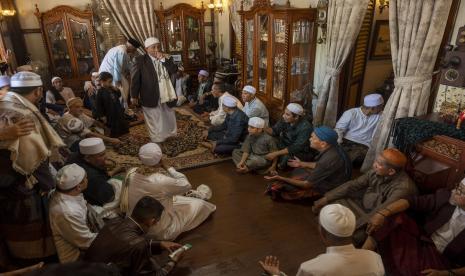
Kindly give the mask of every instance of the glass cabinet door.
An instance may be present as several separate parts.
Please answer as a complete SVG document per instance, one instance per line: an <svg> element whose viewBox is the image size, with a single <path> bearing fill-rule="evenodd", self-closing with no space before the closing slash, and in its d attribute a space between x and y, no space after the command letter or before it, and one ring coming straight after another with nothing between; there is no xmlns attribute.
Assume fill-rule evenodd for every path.
<svg viewBox="0 0 465 276"><path fill-rule="evenodd" d="M61 77L72 77L73 73L72 70L72 66L70 56L68 50L66 32L63 21L59 21L47 24L45 28L47 36L49 41L51 54L51 60L55 69L56 74Z"/></svg>
<svg viewBox="0 0 465 276"><path fill-rule="evenodd" d="M268 56L267 52L269 37L268 38L269 30L269 19L268 15L259 15L259 44L258 51L259 49L258 58L258 86L259 84L258 91L263 94L266 93L267 71L267 60Z"/></svg>
<svg viewBox="0 0 465 276"><path fill-rule="evenodd" d="M310 58L311 50L311 43L313 31L313 23L308 20L299 20L292 23L291 36L292 41L291 46L291 73L290 71L291 79L290 88L291 98L303 98L306 93L311 93L312 89L312 82L313 76L310 76L311 69L310 71L311 62Z"/></svg>
<svg viewBox="0 0 465 276"><path fill-rule="evenodd" d="M75 19L69 18L69 23L73 44L74 52L76 56L77 67L78 71L78 76L88 76L94 68L94 59L92 51L91 42L91 38L89 32L89 24L85 22L80 22Z"/></svg>
<svg viewBox="0 0 465 276"><path fill-rule="evenodd" d="M273 26L273 37L274 41L273 48L273 81L272 96L277 99L282 100L285 93L286 79L286 74L285 76L287 62L286 61L286 47L285 43L286 27L286 21L283 19L274 19Z"/></svg>
<svg viewBox="0 0 465 276"><path fill-rule="evenodd" d="M253 55L254 49L254 20L252 19L246 21L246 27L245 31L246 39L246 59L244 63L246 70L246 80L245 84L251 85L255 85L253 83L253 73L254 53Z"/></svg>
<svg viewBox="0 0 465 276"><path fill-rule="evenodd" d="M168 44L168 49L165 50L172 55L177 54L181 54L183 50L182 32L181 27L181 21L179 17L172 17L174 18L170 18L166 19L167 36Z"/></svg>
<svg viewBox="0 0 465 276"><path fill-rule="evenodd" d="M200 37L200 24L199 19L188 15L185 18L186 41L188 49L187 56L189 65L201 65L201 60Z"/></svg>

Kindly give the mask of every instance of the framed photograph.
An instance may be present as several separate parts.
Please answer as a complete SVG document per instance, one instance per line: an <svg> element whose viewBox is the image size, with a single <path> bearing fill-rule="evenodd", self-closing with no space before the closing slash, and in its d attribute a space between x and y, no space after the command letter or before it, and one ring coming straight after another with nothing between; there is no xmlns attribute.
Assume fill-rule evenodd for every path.
<svg viewBox="0 0 465 276"><path fill-rule="evenodd" d="M370 53L370 59L375 60L391 59L390 38L389 24L389 20L377 20L375 23L375 29L374 34L372 38Z"/></svg>

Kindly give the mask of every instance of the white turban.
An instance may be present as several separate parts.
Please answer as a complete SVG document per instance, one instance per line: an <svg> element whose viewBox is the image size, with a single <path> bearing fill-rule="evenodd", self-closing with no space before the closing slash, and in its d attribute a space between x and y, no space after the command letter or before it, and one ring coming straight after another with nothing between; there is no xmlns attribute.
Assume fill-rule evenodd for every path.
<svg viewBox="0 0 465 276"><path fill-rule="evenodd" d="M341 237L350 237L352 236L356 226L356 220L355 216L351 210L344 206L340 204L331 204L324 206L320 212L319 217L320 225L328 232L336 236Z"/></svg>
<svg viewBox="0 0 465 276"><path fill-rule="evenodd" d="M82 120L81 120L77 118L71 118L67 123L67 129L72 133L78 133L82 132L84 128L84 124L83 124Z"/></svg>
<svg viewBox="0 0 465 276"><path fill-rule="evenodd" d="M13 87L38 87L43 85L40 75L39 75L35 73L26 71L22 71L15 74L11 77L10 82L10 86Z"/></svg>
<svg viewBox="0 0 465 276"><path fill-rule="evenodd" d="M291 112L298 115L302 116L304 114L304 110L302 106L299 104L295 103L291 103L287 105L286 109L287 109Z"/></svg>
<svg viewBox="0 0 465 276"><path fill-rule="evenodd" d="M204 76L208 78L209 76L209 75L208 71L204 70L200 70L198 74Z"/></svg>
<svg viewBox="0 0 465 276"><path fill-rule="evenodd" d="M155 44L156 44L160 43L159 39L154 37L151 37L147 38L144 42L144 47L147 48Z"/></svg>
<svg viewBox="0 0 465 276"><path fill-rule="evenodd" d="M81 140L79 144L80 152L81 154L86 155L91 155L98 154L106 150L105 145L102 139L95 137L91 137L93 138L88 138Z"/></svg>
<svg viewBox="0 0 465 276"><path fill-rule="evenodd" d="M237 106L237 100L234 98L230 96L225 96L223 99L223 105L227 106L228 107L233 108Z"/></svg>
<svg viewBox="0 0 465 276"><path fill-rule="evenodd" d="M57 185L60 190L69 190L75 187L82 182L86 175L86 173L84 169L78 165L74 163L65 166L60 169L57 173L56 177L56 181Z"/></svg>
<svg viewBox="0 0 465 276"><path fill-rule="evenodd" d="M364 106L369 107L375 107L380 105L384 103L384 99L383 99L382 95L378 94L369 94L364 97Z"/></svg>
<svg viewBox="0 0 465 276"><path fill-rule="evenodd" d="M159 163L162 157L162 151L160 147L155 143L150 143L143 145L139 150L139 158L144 165L149 166L153 166Z"/></svg>
<svg viewBox="0 0 465 276"><path fill-rule="evenodd" d="M54 81L58 80L62 80L62 78L57 76L56 76L52 78L51 81L52 85L54 82Z"/></svg>
<svg viewBox="0 0 465 276"><path fill-rule="evenodd" d="M264 128L265 124L265 121L261 118L257 117L253 117L249 119L248 124L250 126L257 128Z"/></svg>
<svg viewBox="0 0 465 276"><path fill-rule="evenodd" d="M246 85L245 87L244 85L243 91L245 91L251 94L255 94L256 93L256 89L252 86L250 85Z"/></svg>

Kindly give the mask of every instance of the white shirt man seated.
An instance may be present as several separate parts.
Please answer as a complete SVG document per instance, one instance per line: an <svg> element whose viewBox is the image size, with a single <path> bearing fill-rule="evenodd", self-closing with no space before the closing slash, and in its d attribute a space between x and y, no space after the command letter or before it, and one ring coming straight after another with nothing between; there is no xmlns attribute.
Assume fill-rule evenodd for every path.
<svg viewBox="0 0 465 276"><path fill-rule="evenodd" d="M383 97L379 94L369 94L364 97L364 104L360 107L350 109L344 112L343 114L336 124L335 129L339 135L339 139L338 141L347 153L352 161L357 160L358 162L362 162L371 143L375 131L379 121L380 120L384 102Z"/></svg>
<svg viewBox="0 0 465 276"><path fill-rule="evenodd" d="M91 231L88 225L87 214L87 203L82 193L86 189L88 184L85 170L81 167L75 164L69 164L60 169L56 176L57 189L53 194L51 199L49 212L50 224L59 259L61 263L72 262L76 261L81 257L81 252L87 249L95 238L97 233Z"/></svg>
<svg viewBox="0 0 465 276"><path fill-rule="evenodd" d="M361 249L356 249L352 243L352 236L356 226L356 220L355 216L351 210L339 204L332 204L324 207L319 214L319 231L324 244L327 246L326 253L320 255L315 258L301 264L297 276L336 275L354 276L357 275L385 275L384 267L380 255L372 251ZM279 270L279 260L273 256L267 256L264 261L259 262L263 269L270 275L286 275Z"/></svg>
<svg viewBox="0 0 465 276"><path fill-rule="evenodd" d="M185 175L176 171L173 167L168 167L162 158L162 152L159 146L154 143L148 143L140 148L139 153L139 157L142 163L147 166L161 166L167 171L169 175L158 173L146 176L137 171L137 167L129 170L125 179L123 188L121 210L130 214L138 201L143 197L148 195L156 199L161 202L165 209L158 223L150 228L149 234L154 235L157 239L164 240L173 240L181 233L197 227L216 210L216 206L202 199L181 196L191 190L191 185Z"/></svg>
<svg viewBox="0 0 465 276"><path fill-rule="evenodd" d="M244 103L243 111L249 118L258 117L264 120L267 127L269 124L269 113L266 107L262 101L255 96L256 92L255 86L247 85L243 87L241 96Z"/></svg>
<svg viewBox="0 0 465 276"><path fill-rule="evenodd" d="M222 125L226 117L226 113L223 109L223 101L226 97L230 97L236 99L237 105L238 108L242 110L243 106L241 102L234 96L228 92L226 91L226 87L224 83L214 83L212 87L212 92L213 97L218 98L218 109L214 111L210 112L209 116L210 120L210 122L213 126L217 126Z"/></svg>

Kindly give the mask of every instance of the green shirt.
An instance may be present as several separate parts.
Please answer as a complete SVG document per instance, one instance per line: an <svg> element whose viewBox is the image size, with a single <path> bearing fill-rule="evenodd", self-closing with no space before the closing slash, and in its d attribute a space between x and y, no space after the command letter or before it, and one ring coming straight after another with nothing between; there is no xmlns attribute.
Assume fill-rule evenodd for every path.
<svg viewBox="0 0 465 276"><path fill-rule="evenodd" d="M249 134L242 145L241 151L251 154L262 156L267 154L271 152L277 151L277 146L275 141L273 137L264 132L260 133L262 134L256 135L251 135Z"/></svg>

